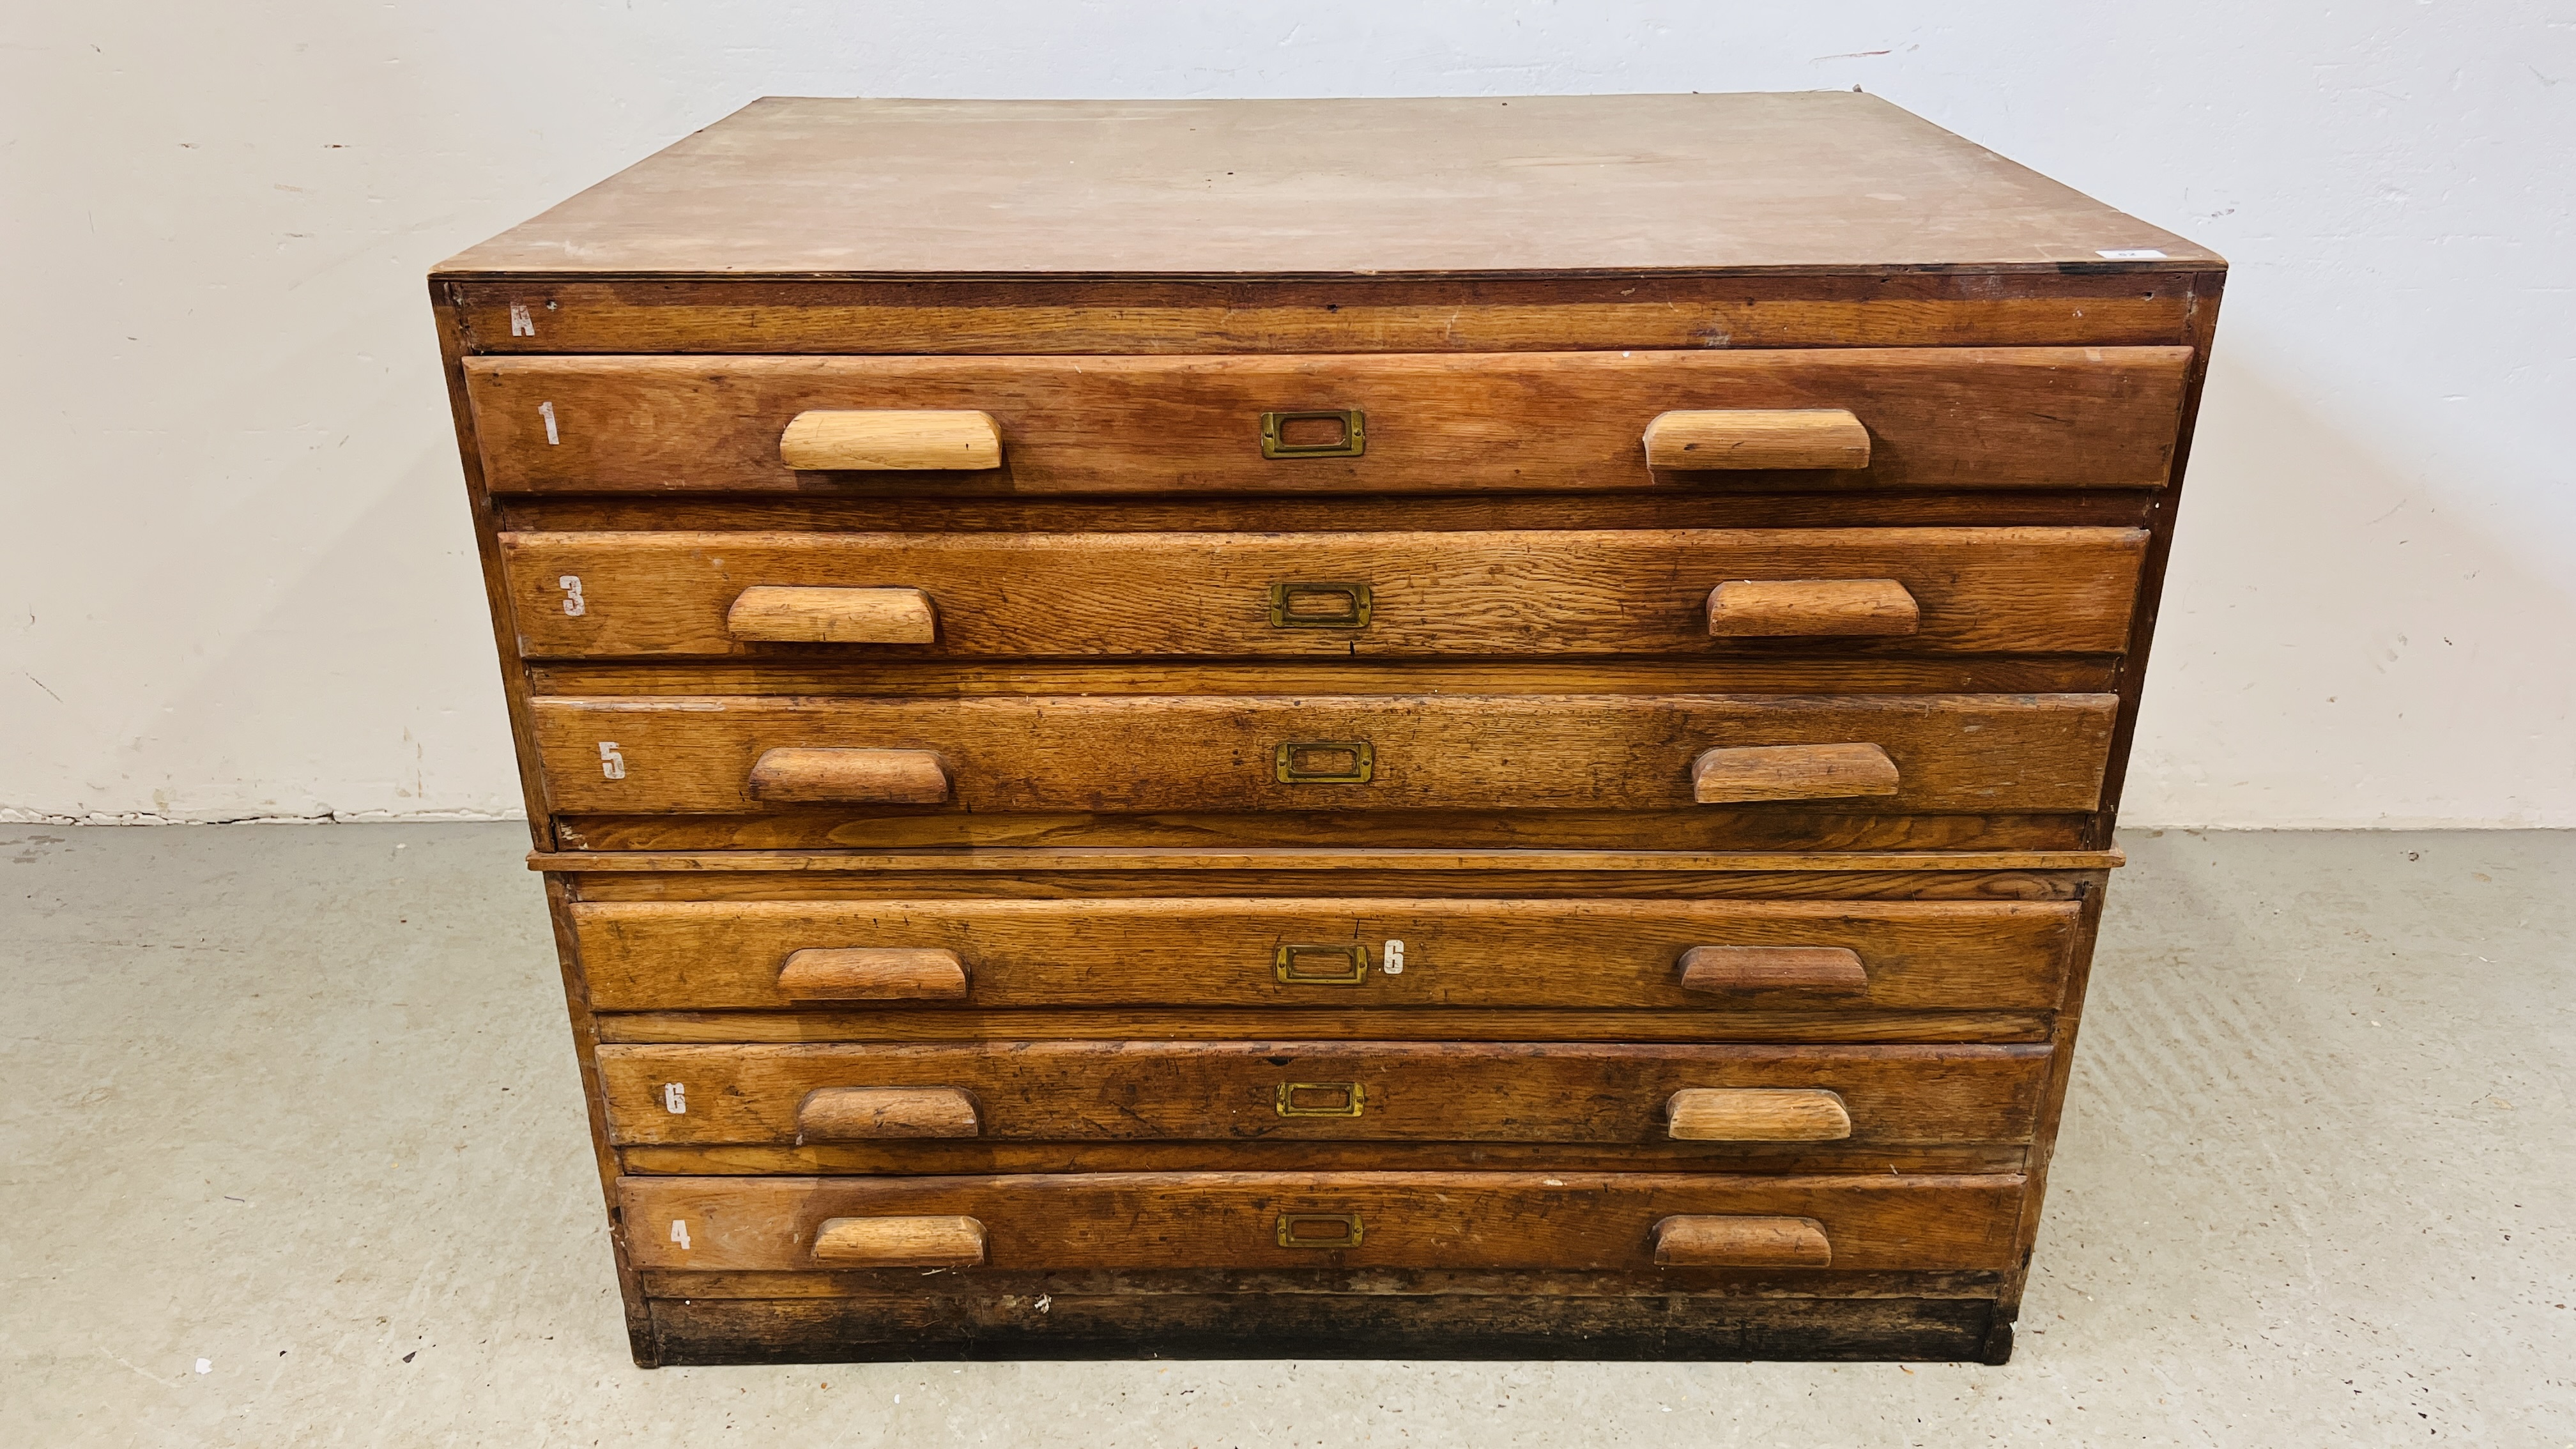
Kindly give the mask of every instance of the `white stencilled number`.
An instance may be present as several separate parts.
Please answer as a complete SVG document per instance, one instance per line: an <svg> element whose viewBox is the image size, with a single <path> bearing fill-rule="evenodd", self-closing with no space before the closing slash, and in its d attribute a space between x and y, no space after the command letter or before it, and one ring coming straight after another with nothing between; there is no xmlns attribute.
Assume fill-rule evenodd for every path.
<svg viewBox="0 0 2576 1449"><path fill-rule="evenodd" d="M556 413L551 401L540 402L538 410L543 421L547 440L550 446L560 444Z"/></svg>
<svg viewBox="0 0 2576 1449"><path fill-rule="evenodd" d="M564 593L562 609L567 616L578 617L584 615L586 608L581 578L568 574L559 577L557 585Z"/></svg>
<svg viewBox="0 0 2576 1449"><path fill-rule="evenodd" d="M1382 956L1382 970L1384 974L1391 975L1402 974L1404 967L1404 943L1397 939L1388 939L1384 944Z"/></svg>
<svg viewBox="0 0 2576 1449"><path fill-rule="evenodd" d="M510 335L515 336L534 336L536 331L531 313L526 304L513 302L509 306Z"/></svg>
<svg viewBox="0 0 2576 1449"><path fill-rule="evenodd" d="M626 777L626 763L622 756L618 742L604 741L598 743L603 777L612 780L620 780Z"/></svg>
<svg viewBox="0 0 2576 1449"><path fill-rule="evenodd" d="M663 1101L667 1112L674 1115L685 1115L687 1109L685 1083L671 1082L663 1085Z"/></svg>
<svg viewBox="0 0 2576 1449"><path fill-rule="evenodd" d="M690 1250L692 1245L685 1220L672 1220L669 1239L684 1251Z"/></svg>

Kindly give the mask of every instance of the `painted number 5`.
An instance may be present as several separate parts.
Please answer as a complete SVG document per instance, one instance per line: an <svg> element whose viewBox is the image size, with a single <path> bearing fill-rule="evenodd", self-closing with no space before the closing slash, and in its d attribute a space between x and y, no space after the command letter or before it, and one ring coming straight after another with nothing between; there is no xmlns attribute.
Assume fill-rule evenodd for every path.
<svg viewBox="0 0 2576 1449"><path fill-rule="evenodd" d="M598 743L603 777L612 780L624 779L626 775L626 765L617 742L603 741Z"/></svg>
<svg viewBox="0 0 2576 1449"><path fill-rule="evenodd" d="M581 579L577 576L567 574L559 577L557 586L565 595L562 601L563 612L568 616L578 617L584 615L586 608Z"/></svg>

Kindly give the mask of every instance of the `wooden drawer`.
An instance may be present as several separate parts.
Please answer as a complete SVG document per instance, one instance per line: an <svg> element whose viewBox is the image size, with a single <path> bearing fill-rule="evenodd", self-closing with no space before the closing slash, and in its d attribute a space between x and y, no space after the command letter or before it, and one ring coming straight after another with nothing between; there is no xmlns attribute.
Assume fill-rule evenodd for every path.
<svg viewBox="0 0 2576 1449"><path fill-rule="evenodd" d="M515 533L501 537L521 652L528 658L718 656L812 646L855 656L1305 656L1702 654L1781 645L1930 653L2115 653L2124 650L2147 532L2104 527L1305 534L1055 534Z"/></svg>
<svg viewBox="0 0 2576 1449"><path fill-rule="evenodd" d="M1866 696L1018 697L927 699L783 699L740 697L536 698L533 726L551 808L570 814L732 813L827 803L958 812L1067 812L1658 809L1748 801L1862 801L1889 812L2092 810L2097 803L2111 743L2115 695ZM1713 751L1782 751L1722 754L1716 790L1705 776Z"/></svg>
<svg viewBox="0 0 2576 1449"><path fill-rule="evenodd" d="M2169 477L2191 351L2184 347L1974 348L1185 357L474 357L462 364L491 491L817 490L987 493L1579 491L1827 484L1917 488L2160 487ZM989 415L1000 442L959 469L795 469L781 453L789 425L808 412L925 410ZM1710 468L1650 469L1644 440L1650 423L1671 411L1848 411L1867 447L1784 469L1774 453L1712 447ZM1357 413L1358 453L1265 457L1265 415Z"/></svg>
<svg viewBox="0 0 2576 1449"><path fill-rule="evenodd" d="M1652 1270L1660 1266L1819 1267L1861 1270L1998 1270L2013 1267L2024 1184L2021 1176L1737 1176L1714 1174L1566 1173L1142 1173L923 1178L619 1178L618 1190L632 1263L645 1270L788 1270L885 1266L1068 1269L1405 1267ZM1675 1218L1765 1219L1727 1263L1699 1253L1658 1265L1657 1226ZM916 1232L870 1227L881 1219L911 1219ZM1813 1233L1786 1231L1780 1220L1803 1221Z"/></svg>
<svg viewBox="0 0 2576 1449"><path fill-rule="evenodd" d="M568 907L591 1005L602 1011L778 1009L800 1006L1277 1006L1636 1007L1717 1012L1781 1006L1862 1010L2047 1010L2058 1005L2081 911L2073 901L1998 902L1475 899L1110 899L1097 900L581 901ZM1700 947L1706 969L1685 987L1683 960ZM781 980L793 958L806 968Z"/></svg>
<svg viewBox="0 0 2576 1449"><path fill-rule="evenodd" d="M601 1046L598 1057L612 1140L621 1145L887 1143L918 1139L1071 1142L1213 1140L1836 1143L1870 1146L2028 1142L2051 1054L2046 1046L1778 1047L1505 1043L1032 1041L978 1044Z"/></svg>

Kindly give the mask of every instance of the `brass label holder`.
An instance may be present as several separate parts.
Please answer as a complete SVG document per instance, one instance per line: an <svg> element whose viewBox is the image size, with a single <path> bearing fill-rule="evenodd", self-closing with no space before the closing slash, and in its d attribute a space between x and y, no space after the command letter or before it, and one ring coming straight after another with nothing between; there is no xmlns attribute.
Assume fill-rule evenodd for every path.
<svg viewBox="0 0 2576 1449"><path fill-rule="evenodd" d="M1295 581L1270 584L1268 588L1269 623L1276 628L1318 628L1341 629L1364 628L1369 625L1373 606L1373 589L1368 583L1333 581ZM1294 607L1299 601L1320 596L1340 598L1341 606L1329 613L1301 612Z"/></svg>
<svg viewBox="0 0 2576 1449"><path fill-rule="evenodd" d="M1300 985L1316 984L1355 985L1363 981L1370 967L1369 953L1365 943L1293 943L1279 945L1274 955L1275 978L1283 984ZM1304 963L1311 958L1328 958L1335 964L1323 970L1309 970Z"/></svg>
<svg viewBox="0 0 2576 1449"><path fill-rule="evenodd" d="M1356 1118L1364 1114L1365 1106L1365 1085L1355 1082L1283 1082L1277 1086L1275 1093L1275 1112L1282 1118L1308 1117ZM1309 1099L1320 1096L1326 1099L1319 1104L1312 1100L1300 1101L1301 1095Z"/></svg>
<svg viewBox="0 0 2576 1449"><path fill-rule="evenodd" d="M1263 412L1260 416L1260 445L1263 458L1275 460L1302 458L1362 456L1365 449L1364 414L1360 409ZM1340 437L1323 442L1289 442L1286 437L1292 425L1328 421L1339 425Z"/></svg>
<svg viewBox="0 0 2576 1449"><path fill-rule="evenodd" d="M1367 783L1374 779L1374 755L1372 743L1364 740L1310 740L1282 742L1275 749L1276 780L1285 784L1328 783Z"/></svg>
<svg viewBox="0 0 2576 1449"><path fill-rule="evenodd" d="M1314 1248L1327 1249L1356 1247L1361 1244L1363 1233L1360 1214L1282 1213L1277 1220L1275 1234L1277 1244L1284 1248Z"/></svg>

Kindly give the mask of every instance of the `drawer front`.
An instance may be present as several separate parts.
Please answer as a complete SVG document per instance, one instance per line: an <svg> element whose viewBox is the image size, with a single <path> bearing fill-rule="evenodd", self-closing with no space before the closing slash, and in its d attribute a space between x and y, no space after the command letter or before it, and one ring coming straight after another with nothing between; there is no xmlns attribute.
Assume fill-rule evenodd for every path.
<svg viewBox="0 0 2576 1449"><path fill-rule="evenodd" d="M2097 805L2118 701L2111 695L1760 696L1012 697L952 699L537 698L534 731L552 809L571 814L735 813L822 803L959 812L1071 812L1668 809L1751 799L1798 802L1855 799L1892 812L2084 811ZM1725 793L1712 799L1694 775L1716 750L1789 752L1723 755Z"/></svg>
<svg viewBox="0 0 2576 1449"><path fill-rule="evenodd" d="M2170 474L2190 349L2141 347L1198 357L468 357L464 365L488 487L495 491L835 490L976 493L1584 491L1824 484L1930 488L2161 487ZM1649 468L1646 429L1667 412L1847 411L1866 434L1866 463L1792 468ZM860 460L900 466L799 472L787 459L814 460L787 432L801 415L850 411L977 413L993 419L1000 450L978 449L966 469L931 469L901 445ZM1297 454L1296 415L1358 415L1325 428L1359 450Z"/></svg>
<svg viewBox="0 0 2576 1449"><path fill-rule="evenodd" d="M1877 1146L2029 1142L2050 1057L2047 1046L1758 1047L1551 1043L1157 1042L1037 1041L963 1045L765 1045L601 1046L598 1059L613 1140L621 1145L875 1143L924 1138L1000 1141L1323 1140L1645 1143L1669 1141L1850 1143Z"/></svg>
<svg viewBox="0 0 2576 1449"><path fill-rule="evenodd" d="M2002 1270L2012 1267L2025 1180L2018 1176L1804 1176L1760 1178L1712 1174L1356 1173L1092 1174L924 1178L620 1178L619 1194L631 1261L642 1270L805 1270L872 1266L859 1253L818 1256L817 1247L875 1219L910 1219L955 1242L948 1219L968 1219L970 1250L951 1262L1006 1270L1385 1267L1655 1270L1658 1225L1676 1218L1803 1219L1825 1242L1826 1262L1808 1253L1778 1265L1860 1270Z"/></svg>
<svg viewBox="0 0 2576 1449"><path fill-rule="evenodd" d="M2114 653L2124 649L2147 533L2081 527L1330 534L1039 534L519 533L501 537L522 654L534 658L738 655L800 645L866 657L1588 655L1687 655L1779 646L1933 653ZM1799 583L1799 593L1748 615L1715 590L1740 583ZM1839 599L1883 596L1893 606L1873 612L1834 607Z"/></svg>
<svg viewBox="0 0 2576 1449"><path fill-rule="evenodd" d="M804 1006L1035 1008L1062 1006L1637 1007L1724 1013L1740 1009L2047 1010L2058 1005L2080 914L2074 902L1393 899L1111 899L1097 900L626 901L574 902L568 909L591 1004L601 1011L776 1009ZM892 967L953 969L954 990L923 997L901 977L871 985L864 955L846 982L783 977L797 952L812 966L874 952ZM1705 947L1744 969L1685 987L1683 960ZM1848 953L1848 973L1833 971L1835 953Z"/></svg>

